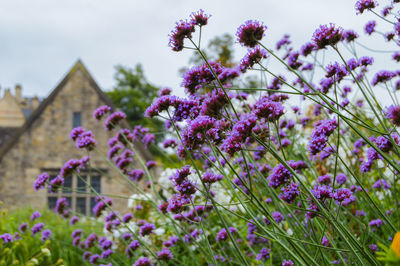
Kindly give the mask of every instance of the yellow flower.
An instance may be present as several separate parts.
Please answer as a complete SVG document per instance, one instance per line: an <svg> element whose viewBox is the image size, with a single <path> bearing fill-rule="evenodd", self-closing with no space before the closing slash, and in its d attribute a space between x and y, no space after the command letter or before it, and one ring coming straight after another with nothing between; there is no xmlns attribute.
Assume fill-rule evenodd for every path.
<svg viewBox="0 0 400 266"><path fill-rule="evenodd" d="M395 252L396 256L400 257L400 232L397 232L395 235L391 245L391 249Z"/></svg>

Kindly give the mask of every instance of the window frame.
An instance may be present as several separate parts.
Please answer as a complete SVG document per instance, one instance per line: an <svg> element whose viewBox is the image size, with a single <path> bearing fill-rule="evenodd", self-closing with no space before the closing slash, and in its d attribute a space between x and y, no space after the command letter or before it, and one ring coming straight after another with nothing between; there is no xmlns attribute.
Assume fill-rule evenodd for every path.
<svg viewBox="0 0 400 266"><path fill-rule="evenodd" d="M50 206L50 198L54 198L56 203L56 201L61 198L70 198L70 204L69 208L74 212L79 213L86 216L93 216L92 210L93 206L91 206L92 200L98 196L94 193L89 186L85 185L85 191L79 192L78 191L78 182L80 179L76 173L70 176L71 177L71 188L64 188L64 186L58 188L56 192L51 193L47 191L46 196L46 206L51 209L54 209L54 207ZM102 184L103 176L97 171L92 171L86 170L79 173L80 177L85 177L87 182L92 186L92 179L98 178L99 186L99 191L96 192L101 195L102 189ZM51 179L55 177L60 173L60 169L42 169L42 172L47 172ZM84 213L77 209L77 204L78 198L85 198L85 211ZM101 172L105 173L107 170L101 168Z"/></svg>

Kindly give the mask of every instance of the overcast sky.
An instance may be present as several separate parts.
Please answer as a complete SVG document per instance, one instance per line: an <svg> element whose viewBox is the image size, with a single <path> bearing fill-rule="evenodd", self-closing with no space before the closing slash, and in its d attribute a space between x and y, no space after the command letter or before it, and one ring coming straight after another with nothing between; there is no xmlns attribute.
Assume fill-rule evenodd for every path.
<svg viewBox="0 0 400 266"><path fill-rule="evenodd" d="M248 19L254 19L262 21L269 27L264 42L272 46L285 33L290 33L297 47L308 41L319 24L334 22L346 29L353 28L363 35L362 30L364 23L373 17L369 15L356 15L353 0L259 0L236 1L204 0L200 1L178 0L171 1L161 0L138 1L134 0L39 0L32 1L11 0L0 0L0 84L2 89L12 87L17 83L22 83L24 94L46 96L55 87L78 58L82 60L104 91L113 87L114 66L118 64L133 66L137 63L143 63L146 77L155 85L168 86L181 93L178 69L187 64L192 51L174 52L168 47L168 35L177 20L188 17L190 13L201 8L212 16L203 32L205 43L211 38L226 32L234 34L238 26ZM240 59L246 51L237 44L236 59Z"/></svg>

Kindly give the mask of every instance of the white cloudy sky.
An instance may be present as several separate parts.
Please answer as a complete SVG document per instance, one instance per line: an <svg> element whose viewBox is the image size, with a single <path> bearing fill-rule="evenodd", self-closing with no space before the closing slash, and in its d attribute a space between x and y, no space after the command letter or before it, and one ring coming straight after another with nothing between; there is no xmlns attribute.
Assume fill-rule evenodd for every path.
<svg viewBox="0 0 400 266"><path fill-rule="evenodd" d="M133 66L139 62L143 64L147 78L156 85L172 87L178 93L183 90L179 88L180 80L177 70L186 64L191 53L190 51L172 52L168 46L168 35L177 20L188 17L191 12L202 8L212 16L203 32L205 40L226 32L234 34L238 26L246 20L253 19L263 21L269 28L265 39L266 43L272 45L285 33L290 33L297 47L309 40L318 25L334 22L346 29L353 28L362 33L363 25L372 17L368 15L357 16L354 7L355 0L249 0L245 1L211 0L194 1L184 0L150 0L146 1L128 0L39 0L32 1L24 0L0 0L0 84L2 88L14 87L15 83L22 83L24 90L24 94L46 96L55 86L77 59L80 57L103 89L110 89L113 85L114 66L118 64ZM245 51L237 44L236 58L240 58Z"/></svg>

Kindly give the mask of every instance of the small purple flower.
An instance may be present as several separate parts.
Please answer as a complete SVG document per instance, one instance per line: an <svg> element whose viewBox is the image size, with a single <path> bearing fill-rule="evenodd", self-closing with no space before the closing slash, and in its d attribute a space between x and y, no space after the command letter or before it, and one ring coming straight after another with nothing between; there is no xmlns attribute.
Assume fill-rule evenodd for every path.
<svg viewBox="0 0 400 266"><path fill-rule="evenodd" d="M190 195L194 194L197 191L196 186L197 185L190 180L186 180L181 183L176 185L176 189L180 194L189 196Z"/></svg>
<svg viewBox="0 0 400 266"><path fill-rule="evenodd" d="M140 247L140 242L137 240L132 241L129 245L128 245L126 249L126 253L128 257L132 257L134 254L135 253L132 253Z"/></svg>
<svg viewBox="0 0 400 266"><path fill-rule="evenodd" d="M169 40L169 45L172 49L174 51L181 51L184 47L184 39L187 38L191 38L192 34L195 30L195 25L196 21L190 20L191 21L181 20L178 22L176 22L176 25L169 35L170 39Z"/></svg>
<svg viewBox="0 0 400 266"><path fill-rule="evenodd" d="M225 228L222 229L218 232L216 237L216 241L223 241L228 239L228 234ZM229 227L228 229L231 234L236 233L237 231L237 229L233 227Z"/></svg>
<svg viewBox="0 0 400 266"><path fill-rule="evenodd" d="M7 244L5 243L9 243L13 242L13 238L12 238L11 234L7 233L3 233L5 234L0 235L0 239L3 241L3 245Z"/></svg>
<svg viewBox="0 0 400 266"><path fill-rule="evenodd" d="M257 45L257 41L260 41L265 34L265 30L268 28L261 22L249 20L243 24L239 27L236 34L238 42L245 46L252 48Z"/></svg>
<svg viewBox="0 0 400 266"><path fill-rule="evenodd" d="M322 240L321 244L326 247L329 247L330 246L330 242L329 241L325 236L325 234L322 239Z"/></svg>
<svg viewBox="0 0 400 266"><path fill-rule="evenodd" d="M282 39L279 40L276 44L276 50L280 50L283 46L286 46L291 44L290 37L290 35L286 34L285 34Z"/></svg>
<svg viewBox="0 0 400 266"><path fill-rule="evenodd" d="M322 121L318 121L314 126L314 129L311 135L311 137L309 143L309 148L311 155L315 155L324 149L328 140L328 136L331 135L336 128L337 124L336 120L320 120Z"/></svg>
<svg viewBox="0 0 400 266"><path fill-rule="evenodd" d="M127 175L128 175L129 179L136 182L139 182L145 174L145 171L141 169L134 169L130 171L129 171Z"/></svg>
<svg viewBox="0 0 400 266"><path fill-rule="evenodd" d="M355 196L354 198L353 194L350 189L344 188L339 188L333 193L332 193L331 197L341 204L346 206L352 202L355 201Z"/></svg>
<svg viewBox="0 0 400 266"><path fill-rule="evenodd" d="M327 174L328 175L323 175L318 177L317 180L317 182L321 184L330 185L332 182L331 175Z"/></svg>
<svg viewBox="0 0 400 266"><path fill-rule="evenodd" d="M131 219L133 219L134 216L132 215L134 214L129 213L125 214L122 218L122 220L124 223L128 223Z"/></svg>
<svg viewBox="0 0 400 266"><path fill-rule="evenodd" d="M377 3L373 0L360 0L356 2L355 7L357 14L361 14L367 9L372 9L376 7Z"/></svg>
<svg viewBox="0 0 400 266"><path fill-rule="evenodd" d="M41 213L37 211L35 211L30 218L31 220L32 221L40 217L41 217Z"/></svg>
<svg viewBox="0 0 400 266"><path fill-rule="evenodd" d="M295 264L290 260L286 260L284 259L282 263L282 266L292 266Z"/></svg>
<svg viewBox="0 0 400 266"><path fill-rule="evenodd" d="M207 172L203 174L202 179L204 183L211 183L209 184L217 182L223 179L223 176L220 174L215 174L209 171L207 171Z"/></svg>
<svg viewBox="0 0 400 266"><path fill-rule="evenodd" d="M396 106L392 105L388 107L387 107L386 111L385 109L386 118L390 119L393 125L394 124L396 126L400 126L400 106Z"/></svg>
<svg viewBox="0 0 400 266"><path fill-rule="evenodd" d="M27 230L28 226L28 224L26 223L22 223L19 227L19 231L23 233L24 232Z"/></svg>
<svg viewBox="0 0 400 266"><path fill-rule="evenodd" d="M316 48L315 44L311 42L309 42L305 44L301 47L301 54L305 57L306 57L313 52Z"/></svg>
<svg viewBox="0 0 400 266"><path fill-rule="evenodd" d="M111 248L113 244L114 243L110 240L105 239L105 237L101 237L99 240L99 243L102 250L106 250Z"/></svg>
<svg viewBox="0 0 400 266"><path fill-rule="evenodd" d="M153 225L155 224L147 223L145 224L144 225L140 227L140 235L143 236L148 235L154 232L152 231L156 229L157 228Z"/></svg>
<svg viewBox="0 0 400 266"><path fill-rule="evenodd" d="M294 199L298 196L300 195L300 193L299 188L298 190L299 185L295 183L292 183L287 186L286 186L281 189L282 193L279 196L279 198L290 204L293 203Z"/></svg>
<svg viewBox="0 0 400 266"><path fill-rule="evenodd" d="M377 72L372 81L372 85L375 86L380 83L386 83L386 82L391 80L392 78L396 76L396 73L389 71L385 70L381 70L383 71Z"/></svg>
<svg viewBox="0 0 400 266"><path fill-rule="evenodd" d="M50 179L49 175L47 173L43 173L41 174L40 174L34 182L33 187L36 191L37 191L43 188L48 180Z"/></svg>
<svg viewBox="0 0 400 266"><path fill-rule="evenodd" d="M112 255L114 252L114 251L110 249L106 249L108 250L103 251L100 257L102 258L100 259L105 259Z"/></svg>
<svg viewBox="0 0 400 266"><path fill-rule="evenodd" d="M104 105L106 106L101 106L96 109L93 114L93 117L98 120L100 120L103 116L111 111L111 107Z"/></svg>
<svg viewBox="0 0 400 266"><path fill-rule="evenodd" d="M173 255L170 249L166 248L163 248L161 251L157 252L157 258L160 260L167 261L173 259Z"/></svg>
<svg viewBox="0 0 400 266"><path fill-rule="evenodd" d="M381 179L380 179L374 183L372 187L376 189L378 189L382 188L386 190L391 188L391 185L390 184L385 181L387 180Z"/></svg>
<svg viewBox="0 0 400 266"><path fill-rule="evenodd" d="M89 258L92 254L91 252L87 251L86 250L83 254L82 258L84 259L82 260L88 260Z"/></svg>
<svg viewBox="0 0 400 266"><path fill-rule="evenodd" d="M202 9L198 10L200 11L194 12L190 15L192 22L196 25L201 26L199 27L207 25L208 21L208 20L211 16L212 15L205 14L203 10Z"/></svg>
<svg viewBox="0 0 400 266"><path fill-rule="evenodd" d="M274 219L278 224L283 221L285 220L285 219L282 213L281 213L277 211L276 211L272 213L272 216Z"/></svg>
<svg viewBox="0 0 400 266"><path fill-rule="evenodd" d="M111 114L110 115L106 120L104 124L104 128L109 131L110 131L116 127L121 120L126 119L126 114L125 114L122 112L118 111Z"/></svg>
<svg viewBox="0 0 400 266"><path fill-rule="evenodd" d="M163 147L166 148L170 147L175 148L178 144L176 140L174 139L166 139L163 143Z"/></svg>
<svg viewBox="0 0 400 266"><path fill-rule="evenodd" d="M90 256L89 262L92 264L96 264L98 260L100 257L98 254L92 254L94 255Z"/></svg>
<svg viewBox="0 0 400 266"><path fill-rule="evenodd" d="M344 174L342 173L338 173L340 174L337 174L336 178L336 182L340 185L344 185L342 184L346 183L347 179L347 176Z"/></svg>
<svg viewBox="0 0 400 266"><path fill-rule="evenodd" d="M75 238L79 236L81 236L83 231L80 229L76 229L78 230L74 230L71 234L71 237L74 238Z"/></svg>
<svg viewBox="0 0 400 266"><path fill-rule="evenodd" d="M53 233L48 229L44 230L43 230L41 234L41 240L44 241L50 238L50 235Z"/></svg>
<svg viewBox="0 0 400 266"><path fill-rule="evenodd" d="M374 21L371 21L367 22L364 28L365 33L368 33L366 34L371 35L375 30L376 25L376 21L372 20Z"/></svg>
<svg viewBox="0 0 400 266"><path fill-rule="evenodd" d="M146 257L140 257L134 264L133 266L153 266L153 263Z"/></svg>
<svg viewBox="0 0 400 266"><path fill-rule="evenodd" d="M344 40L348 43L352 42L353 41L360 36L354 31L352 30L344 30L342 36L342 40Z"/></svg>
<svg viewBox="0 0 400 266"><path fill-rule="evenodd" d="M254 49L249 49L247 53L243 58L240 63L239 68L242 73L244 73L249 69L253 67L254 65L258 63L263 59L267 58L268 56L267 52L259 46L258 45L253 48Z"/></svg>
<svg viewBox="0 0 400 266"><path fill-rule="evenodd" d="M375 232L377 228L381 227L383 224L383 223L381 219L374 219L376 220L371 220L369 224L370 225L368 226L372 228L372 232Z"/></svg>
<svg viewBox="0 0 400 266"><path fill-rule="evenodd" d="M318 49L322 49L326 47L327 46L333 46L339 42L342 38L342 28L336 26L336 25L332 23L328 25L322 25L314 32L313 36L313 40Z"/></svg>
<svg viewBox="0 0 400 266"><path fill-rule="evenodd" d="M369 245L369 247L372 252L376 252L378 249L377 245L376 244L373 244Z"/></svg>
<svg viewBox="0 0 400 266"><path fill-rule="evenodd" d="M258 260L267 260L270 256L270 250L264 247L263 247L257 255L256 258Z"/></svg>
<svg viewBox="0 0 400 266"><path fill-rule="evenodd" d="M160 97L166 95L170 95L172 91L170 88L166 87L162 88L161 88L158 93L159 98Z"/></svg>
<svg viewBox="0 0 400 266"><path fill-rule="evenodd" d="M359 217L364 216L366 216L366 213L362 210L356 210L355 215L355 216Z"/></svg>
<svg viewBox="0 0 400 266"><path fill-rule="evenodd" d="M79 217L75 216L73 216L70 220L70 225L74 225L75 224L79 221Z"/></svg>
<svg viewBox="0 0 400 266"><path fill-rule="evenodd" d="M292 176L291 172L285 167L281 164L279 164L273 168L271 175L267 178L269 182L268 183L269 186L275 188L276 188L288 182Z"/></svg>
<svg viewBox="0 0 400 266"><path fill-rule="evenodd" d="M38 223L34 225L31 230L33 235L37 234L39 232L43 229L44 225L44 223Z"/></svg>
<svg viewBox="0 0 400 266"><path fill-rule="evenodd" d="M61 198L57 200L55 209L58 214L63 215L68 211L68 202L66 198Z"/></svg>
<svg viewBox="0 0 400 266"><path fill-rule="evenodd" d="M266 97L263 97L254 104L252 113L258 117L261 118L265 118L269 121L273 122L279 119L284 113L284 108L281 103L268 100Z"/></svg>

